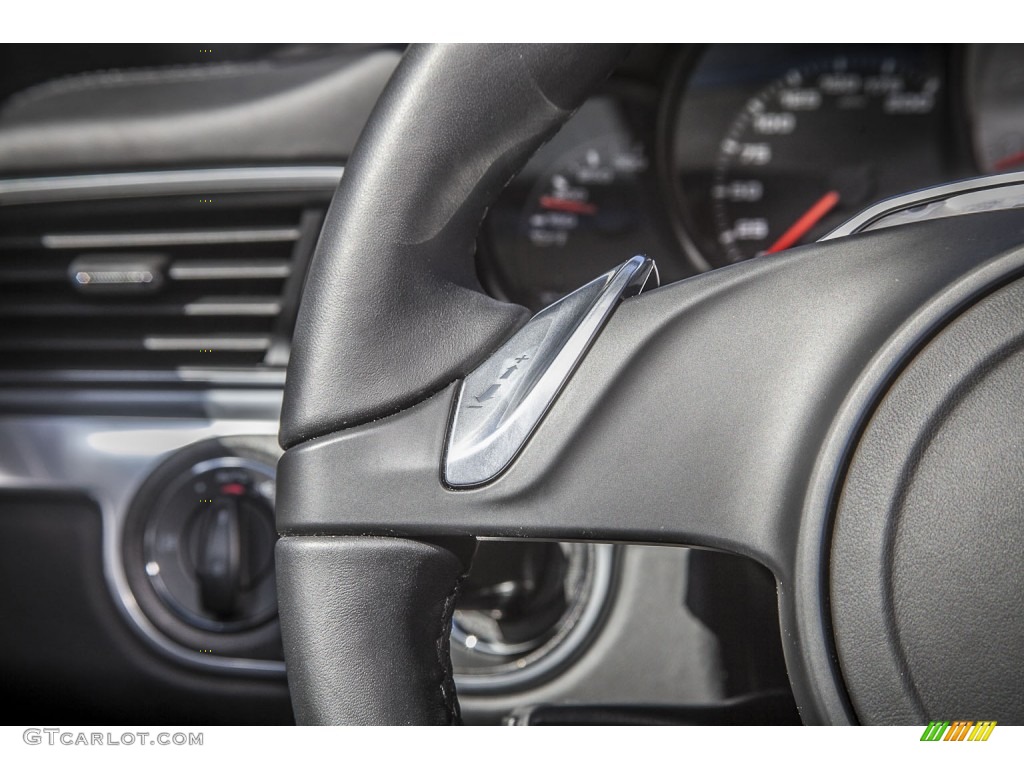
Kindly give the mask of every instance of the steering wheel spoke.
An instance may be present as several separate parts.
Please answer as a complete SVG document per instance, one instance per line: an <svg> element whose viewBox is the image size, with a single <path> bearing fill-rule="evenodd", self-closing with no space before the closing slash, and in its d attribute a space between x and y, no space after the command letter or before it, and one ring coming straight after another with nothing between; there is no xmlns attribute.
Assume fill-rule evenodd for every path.
<svg viewBox="0 0 1024 768"><path fill-rule="evenodd" d="M283 533L372 533L398 535L467 535L655 542L711 547L754 557L784 578L791 574L805 493L820 452L845 400L880 349L905 324L954 283L1002 253L1015 241L1016 233L999 236L985 219L968 223L976 246L967 254L945 259L943 249L952 229L966 237L963 222L938 222L924 230L882 231L838 244L818 245L694 278L621 302L514 461L489 483L461 489L444 482L444 466L458 383L398 414L304 443L287 452L281 462L282 492L278 500L278 525ZM331 507L322 502L344 496L348 503ZM954 306L970 296L950 295Z"/></svg>

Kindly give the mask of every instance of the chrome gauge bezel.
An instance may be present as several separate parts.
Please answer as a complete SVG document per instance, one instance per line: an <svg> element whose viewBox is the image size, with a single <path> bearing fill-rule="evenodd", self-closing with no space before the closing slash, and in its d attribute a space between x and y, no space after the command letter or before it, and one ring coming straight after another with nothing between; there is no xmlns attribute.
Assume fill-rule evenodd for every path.
<svg viewBox="0 0 1024 768"><path fill-rule="evenodd" d="M243 619L217 621L198 614L182 603L165 582L162 572L157 563L157 533L159 520L157 515L167 508L170 501L181 488L200 476L217 469L243 469L262 477L264 481L275 482L276 470L267 464L250 459L236 456L224 456L198 462L162 493L143 526L143 556L145 573L154 590L166 606L182 620L200 629L215 632L237 632L259 626L274 619L277 615L277 602L254 615ZM265 500L273 507L273 496Z"/></svg>
<svg viewBox="0 0 1024 768"><path fill-rule="evenodd" d="M462 627L457 614L452 623L451 641L454 663L458 654L474 654L487 664L471 670L464 667L456 670L454 677L459 693L478 694L497 694L538 685L566 668L587 646L595 636L611 604L615 579L617 552L615 545L586 543L561 543L561 547L570 560L570 565L583 573L572 574L580 584L553 631L530 648L525 644L482 643Z"/></svg>

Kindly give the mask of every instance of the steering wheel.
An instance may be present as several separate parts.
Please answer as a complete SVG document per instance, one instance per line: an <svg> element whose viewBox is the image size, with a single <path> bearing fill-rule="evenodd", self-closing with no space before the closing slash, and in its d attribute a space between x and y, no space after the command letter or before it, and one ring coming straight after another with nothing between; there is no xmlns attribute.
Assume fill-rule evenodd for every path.
<svg viewBox="0 0 1024 768"><path fill-rule="evenodd" d="M1012 176L923 193L864 212L852 234L719 270L654 290L651 260L623 253L623 265L528 320L526 309L488 298L474 274L474 247L480 221L503 187L623 57L621 46L454 46L410 47L376 107L332 202L302 299L288 375L280 437L277 566L282 627L293 703L298 723L452 723L460 720L447 643L453 604L478 536L659 543L713 548L754 558L776 576L786 666L804 723L912 723L959 718L1024 722L1024 218L1012 198L1024 179Z"/></svg>

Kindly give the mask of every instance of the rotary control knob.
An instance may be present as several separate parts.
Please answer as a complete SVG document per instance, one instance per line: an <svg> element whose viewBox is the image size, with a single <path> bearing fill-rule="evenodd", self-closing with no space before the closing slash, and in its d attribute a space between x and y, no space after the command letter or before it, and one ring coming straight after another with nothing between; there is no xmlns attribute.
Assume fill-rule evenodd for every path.
<svg viewBox="0 0 1024 768"><path fill-rule="evenodd" d="M269 620L276 612L273 553L276 536L273 516L274 476L271 468L254 461L233 456L200 462L165 491L150 514L144 533L145 570L152 586L165 605L187 622L202 629L225 632L241 630Z"/></svg>
<svg viewBox="0 0 1024 768"><path fill-rule="evenodd" d="M237 619L245 609L244 597L270 569L274 539L268 532L268 506L262 499L250 497L247 486L237 482L222 484L210 504L200 504L191 523L189 551L192 555L194 572L199 584L200 601L205 611L222 619Z"/></svg>

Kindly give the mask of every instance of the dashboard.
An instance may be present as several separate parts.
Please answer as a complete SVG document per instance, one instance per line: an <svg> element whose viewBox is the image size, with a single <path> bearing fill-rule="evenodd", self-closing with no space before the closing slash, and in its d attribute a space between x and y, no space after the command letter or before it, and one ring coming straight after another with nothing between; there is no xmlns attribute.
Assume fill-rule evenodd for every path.
<svg viewBox="0 0 1024 768"><path fill-rule="evenodd" d="M400 46L213 46L200 62L183 45L0 50L0 180L0 613L9 618L0 637L0 691L23 706L14 718L96 722L290 722L273 568L276 433L296 309L324 215L360 131L401 54ZM476 256L480 281L493 296L538 310L639 252L655 258L663 283L814 242L870 203L926 185L1024 167L1024 45L642 45L519 173L483 221ZM653 546L484 541L457 608L451 636L454 668L467 722L574 721L582 704L592 722L618 722L621 705L645 706L650 720L673 722L797 722L779 642L775 584L767 570L741 557Z"/></svg>

